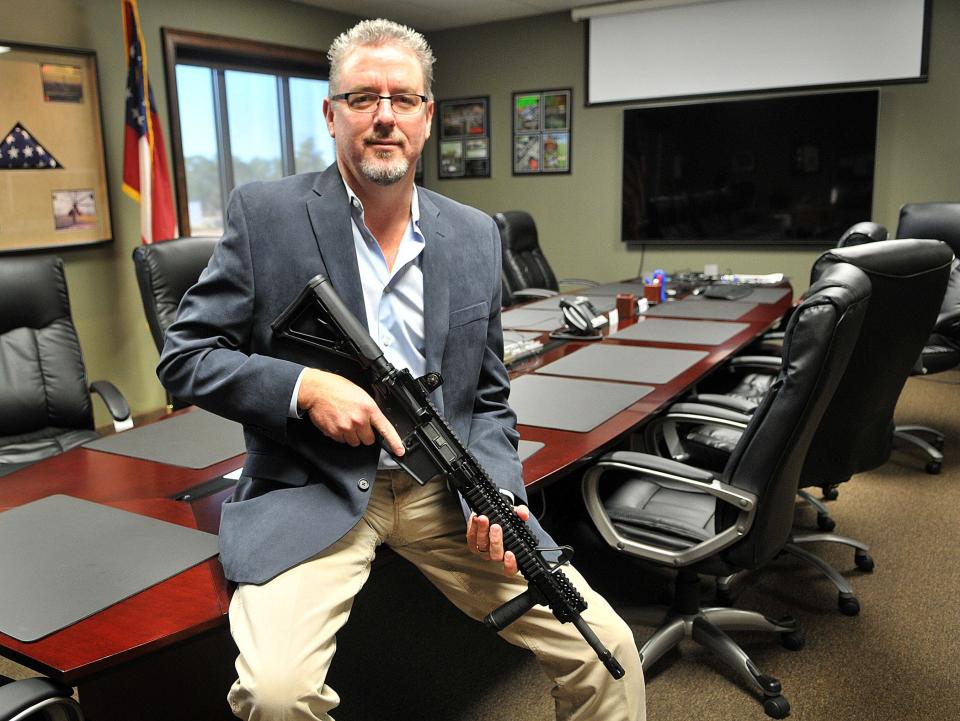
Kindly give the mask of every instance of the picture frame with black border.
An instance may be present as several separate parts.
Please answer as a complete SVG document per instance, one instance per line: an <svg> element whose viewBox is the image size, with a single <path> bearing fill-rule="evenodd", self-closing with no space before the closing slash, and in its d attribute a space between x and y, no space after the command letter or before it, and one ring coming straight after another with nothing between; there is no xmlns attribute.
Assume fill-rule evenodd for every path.
<svg viewBox="0 0 960 721"><path fill-rule="evenodd" d="M517 91L512 93L511 113L512 117L512 175L566 174L571 172L572 130L572 88Z"/></svg>
<svg viewBox="0 0 960 721"><path fill-rule="evenodd" d="M462 98L438 100L438 179L458 178L478 178L491 177L490 99L488 95Z"/></svg>

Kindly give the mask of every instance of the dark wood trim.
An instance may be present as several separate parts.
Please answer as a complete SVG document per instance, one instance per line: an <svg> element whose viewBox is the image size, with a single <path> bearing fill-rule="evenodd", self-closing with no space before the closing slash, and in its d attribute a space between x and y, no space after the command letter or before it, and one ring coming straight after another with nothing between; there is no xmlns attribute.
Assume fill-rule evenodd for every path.
<svg viewBox="0 0 960 721"><path fill-rule="evenodd" d="M187 187L180 121L176 68L177 62L192 62L218 67L227 66L235 68L261 70L276 73L328 79L329 67L325 52L317 50L163 27L161 30L167 91L171 149L177 205L178 224L181 236L191 236L189 217ZM222 163L229 159L221 158Z"/></svg>
<svg viewBox="0 0 960 721"><path fill-rule="evenodd" d="M166 43L168 38L179 60L198 60L220 62L236 66L268 67L274 70L299 72L326 76L329 67L325 51L262 42L254 40L167 28L162 28Z"/></svg>
<svg viewBox="0 0 960 721"><path fill-rule="evenodd" d="M175 199L177 210L177 221L180 237L191 237L191 231L189 219L187 190L184 159L183 155L176 70L177 45L174 33L166 28L161 28L168 110L168 121L175 190Z"/></svg>

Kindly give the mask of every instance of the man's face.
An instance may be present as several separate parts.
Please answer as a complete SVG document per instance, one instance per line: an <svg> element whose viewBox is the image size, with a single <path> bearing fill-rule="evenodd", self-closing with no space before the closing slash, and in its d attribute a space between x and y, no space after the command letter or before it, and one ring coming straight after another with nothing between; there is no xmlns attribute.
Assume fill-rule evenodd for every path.
<svg viewBox="0 0 960 721"><path fill-rule="evenodd" d="M338 162L348 184L356 188L362 179L382 185L393 184L410 175L429 135L434 108L433 101L425 102L414 115L395 114L391 102L381 100L374 113L356 112L347 107L346 102L324 99L324 112L331 137L335 138ZM348 55L341 68L338 93L361 91L385 95L404 93L426 94L421 66L412 51L392 45L358 48Z"/></svg>

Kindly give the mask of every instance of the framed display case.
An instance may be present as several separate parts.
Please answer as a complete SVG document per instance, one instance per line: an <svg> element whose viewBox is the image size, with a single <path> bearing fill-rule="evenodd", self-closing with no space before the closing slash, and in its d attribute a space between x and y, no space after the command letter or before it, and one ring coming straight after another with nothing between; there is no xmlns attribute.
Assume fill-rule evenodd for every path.
<svg viewBox="0 0 960 721"><path fill-rule="evenodd" d="M0 253L83 246L111 241L112 235L95 51L0 42L0 76L5 80L0 85L0 177L5 191L0 194Z"/></svg>

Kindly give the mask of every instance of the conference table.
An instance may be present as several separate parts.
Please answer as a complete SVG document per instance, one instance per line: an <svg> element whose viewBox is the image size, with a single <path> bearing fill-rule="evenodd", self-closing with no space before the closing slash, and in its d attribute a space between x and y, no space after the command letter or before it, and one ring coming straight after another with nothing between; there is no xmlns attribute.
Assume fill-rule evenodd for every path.
<svg viewBox="0 0 960 721"><path fill-rule="evenodd" d="M92 721L232 718L224 702L225 690L233 680L232 654L226 619L231 589L214 557L66 627L30 643L0 633L0 655L77 688L84 711ZM573 474L582 466L619 443L778 321L792 303L792 291L783 283L784 292L776 301L745 306L725 341L708 345L622 338L620 333L653 319L652 315L623 320L604 330L604 340L551 343L544 332L545 351L511 366L511 379L516 388L534 378L558 378L547 366L572 358L590 348L697 350L696 360L665 383L646 383L645 395L587 431L574 431L524 424L521 412L519 430L523 442L537 449L523 461L524 481L529 489L545 488ZM0 479L0 512L58 494L62 494L210 533L218 531L220 506L232 489L225 485L180 501L185 489L198 488L243 466L242 453L202 468L189 468L82 447L36 463ZM3 553L30 554L30 548L3 548ZM194 413L189 407L163 418ZM680 314L684 321L699 320L688 312ZM669 312L669 302L660 311Z"/></svg>

